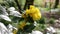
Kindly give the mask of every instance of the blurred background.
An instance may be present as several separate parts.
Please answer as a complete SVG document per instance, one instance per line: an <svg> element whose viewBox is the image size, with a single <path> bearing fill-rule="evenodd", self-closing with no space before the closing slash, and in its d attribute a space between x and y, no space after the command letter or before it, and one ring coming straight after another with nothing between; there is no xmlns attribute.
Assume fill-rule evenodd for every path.
<svg viewBox="0 0 60 34"><path fill-rule="evenodd" d="M6 11L9 7L14 7L17 11L21 13L22 12L26 10L27 8L28 10L30 5L34 5L34 6L39 8L40 11L42 16L41 20L37 21L38 23L35 29L33 30L38 30L44 33L46 33L46 29L50 26L54 29L52 30L56 30L57 31L53 34L60 34L60 0L0 0L0 5L4 7L5 9L6 7ZM1 9L1 8L0 7L0 9ZM8 12L8 11L7 10L7 12Z"/></svg>

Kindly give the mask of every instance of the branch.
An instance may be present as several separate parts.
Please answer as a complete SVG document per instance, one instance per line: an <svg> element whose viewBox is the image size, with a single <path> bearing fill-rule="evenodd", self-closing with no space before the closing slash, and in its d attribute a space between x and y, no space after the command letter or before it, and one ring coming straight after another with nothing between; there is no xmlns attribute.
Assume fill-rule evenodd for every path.
<svg viewBox="0 0 60 34"><path fill-rule="evenodd" d="M18 7L20 13L22 13L21 10L21 4L20 6L18 0L15 0L16 3Z"/></svg>

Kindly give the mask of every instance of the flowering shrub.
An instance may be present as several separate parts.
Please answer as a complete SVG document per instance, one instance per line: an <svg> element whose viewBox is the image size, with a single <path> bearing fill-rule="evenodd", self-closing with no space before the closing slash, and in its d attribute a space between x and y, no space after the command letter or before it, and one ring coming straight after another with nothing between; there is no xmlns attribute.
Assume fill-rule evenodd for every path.
<svg viewBox="0 0 60 34"><path fill-rule="evenodd" d="M30 32L34 29L36 25L34 25L34 21L36 21L40 19L41 18L41 14L39 9L36 7L32 5L30 5L30 9L26 9L26 10L22 15L22 17L24 20L18 24L18 28L21 29L23 30L21 31Z"/></svg>
<svg viewBox="0 0 60 34"><path fill-rule="evenodd" d="M26 9L26 11L25 12L21 14L17 11L16 11L14 7L6 8L9 10L6 10L10 12L8 13L7 11L8 15L2 14L0 16L0 22L2 22L6 27L7 25L8 26L7 28L7 31L8 30L12 29L11 32L11 33L16 34L20 34L20 32L24 33L25 32L29 32L27 33L31 32L32 32L32 31L36 26L37 22L35 22L41 18L41 14L39 9L36 7L32 5L31 4L30 9ZM9 27L11 27L9 26L8 25L11 24L13 26L15 26L13 27L9 29L8 28ZM15 27L17 28L17 30L14 28ZM3 8L4 7L1 8L2 10ZM3 12L3 11L0 11L2 12ZM6 12L4 11L4 13ZM5 7L4 9L5 10ZM13 24L14 24L15 25L13 25Z"/></svg>

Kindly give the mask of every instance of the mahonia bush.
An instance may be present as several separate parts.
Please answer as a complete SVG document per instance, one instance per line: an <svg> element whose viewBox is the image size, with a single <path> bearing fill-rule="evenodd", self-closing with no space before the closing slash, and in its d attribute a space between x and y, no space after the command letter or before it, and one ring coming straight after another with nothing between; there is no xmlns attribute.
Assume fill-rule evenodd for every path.
<svg viewBox="0 0 60 34"><path fill-rule="evenodd" d="M20 23L18 23L18 29L23 31L26 32L30 32L35 28L34 23L34 21L40 20L41 19L41 15L40 10L36 7L32 5L31 4L29 9L25 9L27 10L23 13L22 14L23 21L20 21ZM26 24L29 23L31 24Z"/></svg>

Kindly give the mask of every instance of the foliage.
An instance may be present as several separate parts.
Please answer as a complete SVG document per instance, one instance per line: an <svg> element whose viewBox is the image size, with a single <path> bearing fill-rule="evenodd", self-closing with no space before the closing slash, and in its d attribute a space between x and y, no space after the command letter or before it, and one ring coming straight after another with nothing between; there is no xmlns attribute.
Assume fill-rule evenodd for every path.
<svg viewBox="0 0 60 34"><path fill-rule="evenodd" d="M12 24L13 26L16 27L18 30L17 32L19 34L19 32L32 32L33 29L36 27L36 25L34 25L34 21L36 21L39 20L41 18L41 14L38 8L34 6L32 6L31 4L30 9L28 9L29 10L24 12L20 15L21 17L14 16L15 14L18 15L18 14L15 13L15 14L12 15L10 15L11 12L11 10L9 14L7 11L10 11L5 9L4 9L4 7L2 6L3 7L3 10L6 10L7 13L8 13L8 15L6 15L1 13L1 15L4 15L8 17L11 19L11 21L8 21L8 20L4 19L3 18L7 18L3 16L3 18L0 19L0 22L4 23L7 26L8 24ZM13 33L15 33L16 31L14 30ZM13 11L12 12L16 10L12 9ZM1 10L2 8L0 7ZM7 9L9 9L8 7ZM3 12L2 10L1 12ZM14 26L13 24L15 24ZM4 11L5 12L5 11ZM32 14L32 15L31 15ZM0 16L1 17L1 16Z"/></svg>
<svg viewBox="0 0 60 34"><path fill-rule="evenodd" d="M45 17L41 17L41 19L37 21L37 22L41 24L45 24Z"/></svg>
<svg viewBox="0 0 60 34"><path fill-rule="evenodd" d="M49 22L50 24L54 24L55 23L53 18L51 18Z"/></svg>
<svg viewBox="0 0 60 34"><path fill-rule="evenodd" d="M60 15L60 11L59 11L55 13L58 15Z"/></svg>
<svg viewBox="0 0 60 34"><path fill-rule="evenodd" d="M9 25L7 24L12 24L12 22L7 21L3 19L0 19L0 22L4 23L5 26Z"/></svg>
<svg viewBox="0 0 60 34"><path fill-rule="evenodd" d="M60 5L58 5L58 8L60 8Z"/></svg>

